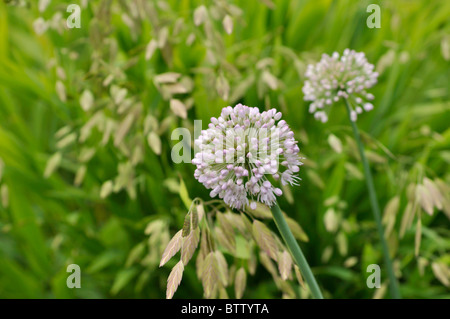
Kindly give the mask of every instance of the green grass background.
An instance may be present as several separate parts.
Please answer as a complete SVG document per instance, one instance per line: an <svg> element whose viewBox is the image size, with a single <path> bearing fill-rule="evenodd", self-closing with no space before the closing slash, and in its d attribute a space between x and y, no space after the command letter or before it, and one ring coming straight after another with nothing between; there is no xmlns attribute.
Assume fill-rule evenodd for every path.
<svg viewBox="0 0 450 319"><path fill-rule="evenodd" d="M292 196L280 199L280 206L303 227L310 241L300 243L327 298L372 298L377 292L366 287L366 265L383 262L360 165L343 105L335 105L326 126L314 120L301 93L306 65L319 60L322 53L342 52L347 47L364 52L380 71L379 83L370 91L375 95L374 110L359 117L358 125L364 135L381 208L397 195L400 199L392 233L388 238L398 272L402 295L406 298L449 298L450 258L449 215L436 208L432 216L419 211L403 237L399 235L401 220L411 196L407 196L407 185L421 182L422 178L439 179L449 188L450 138L449 76L450 72L450 1L415 0L375 1L381 6L381 29L369 29L366 25L368 1L341 0L289 1L205 1L183 0L143 1L91 1L81 11L81 29L64 29L68 2L53 0L43 13L38 11L37 1L25 1L25 7L0 2L0 157L4 165L1 181L3 202L0 206L0 298L164 298L166 281L171 267L158 267L163 242L181 228L187 210L180 196L180 180L185 184L190 197L208 200L209 192L193 178L194 165L171 162L171 148L179 141L170 139L172 130L177 127L193 128L193 120L202 119L204 125L224 107L239 102L262 109L277 107L294 131L306 160L300 172L301 186L292 188ZM120 126L128 112L119 113L114 105L110 88L101 83L112 73L114 77L112 84L126 89L133 106L140 104L139 116L125 136L125 145L143 154L142 160L132 164L132 155L114 145L114 136L104 145L100 145L103 133L96 128L85 142L79 142L81 128L98 112ZM189 107L186 120L174 115L168 100L155 84L155 76L165 72L178 72L192 88L189 92L174 95ZM245 298L281 298L282 294L266 270L259 264L255 275L248 278ZM195 275L195 263L189 263L175 298L202 298L202 284ZM148 145L145 119L151 115L156 121L156 132L161 141L161 155L156 154ZM68 289L66 266L73 262L81 266L82 289ZM63 23L38 36L32 23L40 17L49 22L58 11ZM336 232L327 231L324 220L329 198L335 199L334 209L338 225ZM156 219L164 222L162 239L151 242L145 232L146 226ZM158 48L148 61L144 56L150 39L161 39L164 28L169 32L163 48ZM210 14L211 24L194 25L194 10L203 4ZM118 183L117 175L125 185L105 198L100 197L101 186L108 180ZM86 112L80 107L80 96L86 88L95 96L94 110ZM49 159L59 151L62 159L48 178L43 176ZM234 24L233 33L227 35L221 23L224 11L231 15ZM264 69L278 79L276 88L270 88L261 76ZM342 152L336 152L327 141L331 133L342 142ZM415 255L417 217L422 222L420 251ZM82 184L74 186L74 177L82 165L87 168ZM61 100L56 88L57 80L65 86L66 99ZM87 161L80 160L80 154L89 150L96 153ZM144 1L152 10L132 10ZM191 46L185 42L191 34L196 37ZM74 135L61 145L61 136ZM386 288L385 271L381 280ZM229 84L228 98L223 92ZM441 265L437 273L432 264ZM449 202L450 191L443 194ZM118 165L126 165L121 174ZM380 297L389 295L378 291Z"/></svg>

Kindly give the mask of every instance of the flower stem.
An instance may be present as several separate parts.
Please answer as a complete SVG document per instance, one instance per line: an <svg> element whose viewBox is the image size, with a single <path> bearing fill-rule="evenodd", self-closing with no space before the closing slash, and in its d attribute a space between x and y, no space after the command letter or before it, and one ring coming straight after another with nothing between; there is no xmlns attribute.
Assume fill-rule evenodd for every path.
<svg viewBox="0 0 450 319"><path fill-rule="evenodd" d="M394 273L393 266L389 253L389 251L386 240L384 236L384 229L381 222L381 216L376 193L371 172L369 166L368 161L365 155L364 149L356 123L351 118L351 108L347 99L345 101L349 119L351 123L355 139L357 143L364 171L367 188L368 189L370 202L373 214L377 227L382 247L385 265L388 273L391 298L396 299L401 299L401 297L398 286L397 280Z"/></svg>
<svg viewBox="0 0 450 319"><path fill-rule="evenodd" d="M286 221L277 203L275 203L271 208L274 219L277 226L287 246L300 270L302 275L305 279L310 289L312 294L315 299L323 299L323 297L319 287L311 270L306 259L303 254Z"/></svg>

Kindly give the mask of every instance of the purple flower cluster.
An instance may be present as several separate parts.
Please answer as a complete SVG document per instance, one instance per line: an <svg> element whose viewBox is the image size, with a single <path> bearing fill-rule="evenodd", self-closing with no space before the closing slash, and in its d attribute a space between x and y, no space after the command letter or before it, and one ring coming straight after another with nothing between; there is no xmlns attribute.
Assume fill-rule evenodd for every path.
<svg viewBox="0 0 450 319"><path fill-rule="evenodd" d="M288 184L297 185L300 179L296 174L299 170L300 165L299 148L294 138L294 134L285 121L281 120L281 113L273 109L261 113L257 107L250 107L238 103L234 108L230 106L223 108L219 118L212 118L207 130L203 130L195 142L198 151L192 161L197 167L193 176L208 189L212 189L209 196L222 198L231 208L242 209L249 205L252 209L256 209L256 201L270 206L276 203L276 196L282 195L281 189L274 186L275 181L280 181L284 185Z"/></svg>
<svg viewBox="0 0 450 319"><path fill-rule="evenodd" d="M325 108L342 99L349 99L351 104L356 106L351 113L351 120L356 121L357 115L365 111L369 111L373 109L373 105L366 100L373 100L374 96L365 90L377 83L378 73L374 71L374 65L368 63L364 53L346 49L341 57L336 51L330 56L323 53L321 61L314 65L308 65L307 70L305 75L307 79L303 88L304 100L309 101L313 101L310 106L309 111L314 114L315 119L326 122L329 118Z"/></svg>

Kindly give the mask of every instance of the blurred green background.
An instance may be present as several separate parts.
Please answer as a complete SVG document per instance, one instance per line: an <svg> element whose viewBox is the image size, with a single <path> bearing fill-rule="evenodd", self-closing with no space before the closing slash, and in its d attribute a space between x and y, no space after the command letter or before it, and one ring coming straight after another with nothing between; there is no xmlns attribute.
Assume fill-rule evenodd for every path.
<svg viewBox="0 0 450 319"><path fill-rule="evenodd" d="M326 125L314 120L301 91L307 64L318 61L322 53L342 52L347 47L364 52L380 74L379 83L370 91L375 95L374 110L357 119L371 164L388 239L404 298L450 298L450 273L450 107L449 96L450 56L450 1L414 0L375 1L381 7L381 29L369 29L366 25L368 1L339 0L291 1L97 0L49 1L1 0L0 11L0 298L164 298L168 274L175 260L158 269L161 254L169 239L181 228L187 209L180 195L209 200L209 192L193 178L194 164L172 162L171 149L179 141L170 135L177 126L193 130L194 119L203 119L203 126L225 106L241 102L245 105L279 109L294 131L306 160L300 172L301 186L293 188L280 201L281 208L300 224L308 238L300 243L327 298L388 298L384 269L381 289L366 288L367 265L383 261L356 147L343 105L335 105ZM280 287L260 262L254 274L248 276L244 298L304 297L295 279ZM195 261L185 267L183 279L174 298L203 298L202 282L196 276ZM66 288L67 266L74 263L81 267L81 289ZM81 28L68 29L66 23L69 3L81 5ZM225 254L229 265L240 262ZM274 230L273 221L265 221ZM234 297L232 286L228 296Z"/></svg>

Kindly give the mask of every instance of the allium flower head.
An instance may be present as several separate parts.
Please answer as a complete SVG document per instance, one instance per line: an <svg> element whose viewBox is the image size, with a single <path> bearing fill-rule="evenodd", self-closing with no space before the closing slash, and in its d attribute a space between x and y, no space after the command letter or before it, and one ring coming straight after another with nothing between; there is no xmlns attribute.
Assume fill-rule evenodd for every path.
<svg viewBox="0 0 450 319"><path fill-rule="evenodd" d="M238 103L234 108L230 106L223 108L219 118L212 118L208 130L203 130L195 142L198 151L192 161L197 167L193 176L208 189L212 189L209 196L214 197L218 195L227 204L233 208L242 209L249 205L252 209L256 209L256 201L272 206L276 201L276 197L282 194L281 189L273 186L278 180L283 184L298 185L299 178L296 174L299 170L300 165L299 148L292 131L284 120L280 120L282 115L274 109L261 113L257 107L250 107Z"/></svg>
<svg viewBox="0 0 450 319"><path fill-rule="evenodd" d="M366 100L373 100L374 96L366 91L374 85L377 81L378 73L374 71L374 65L368 63L364 53L346 49L341 57L336 51L330 56L324 53L319 63L313 65L308 65L306 75L307 79L303 88L304 98L307 101L313 101L309 109L310 113L314 113L315 119L325 122L329 119L326 111L327 107L344 98L349 99L351 105L355 106L351 113L351 120L356 121L357 115L364 111L369 111L373 109L373 105Z"/></svg>

